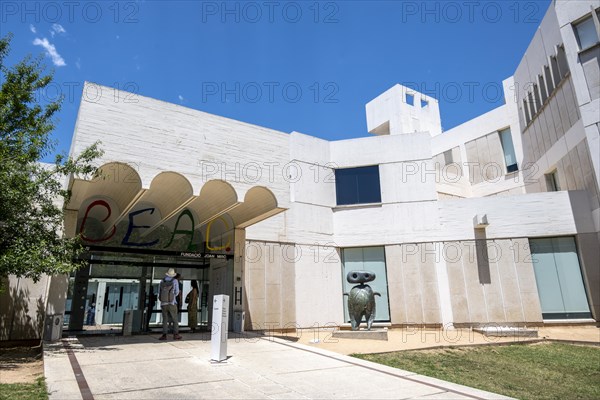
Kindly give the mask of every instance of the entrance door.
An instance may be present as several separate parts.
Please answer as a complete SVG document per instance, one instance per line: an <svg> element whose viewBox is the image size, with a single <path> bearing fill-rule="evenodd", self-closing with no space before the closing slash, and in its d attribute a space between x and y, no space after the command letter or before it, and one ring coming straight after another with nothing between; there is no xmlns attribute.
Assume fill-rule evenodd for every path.
<svg viewBox="0 0 600 400"><path fill-rule="evenodd" d="M560 237L558 238L530 239L532 259L542 311L542 315L544 319L592 318L583 282L574 237Z"/></svg>
<svg viewBox="0 0 600 400"><path fill-rule="evenodd" d="M139 292L139 283L124 283L116 281L110 281L106 283L103 312L104 311L102 320L103 324L111 324L122 323L123 319L123 311L127 309L137 309Z"/></svg>

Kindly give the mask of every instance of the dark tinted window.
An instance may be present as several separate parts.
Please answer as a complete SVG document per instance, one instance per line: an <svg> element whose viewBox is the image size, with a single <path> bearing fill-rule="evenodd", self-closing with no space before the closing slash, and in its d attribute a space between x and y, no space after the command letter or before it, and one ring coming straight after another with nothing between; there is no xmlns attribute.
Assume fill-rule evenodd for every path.
<svg viewBox="0 0 600 400"><path fill-rule="evenodd" d="M378 166L369 166L356 168L338 169L335 171L336 185L336 196L338 205L362 204L369 203L381 203L379 172Z"/></svg>

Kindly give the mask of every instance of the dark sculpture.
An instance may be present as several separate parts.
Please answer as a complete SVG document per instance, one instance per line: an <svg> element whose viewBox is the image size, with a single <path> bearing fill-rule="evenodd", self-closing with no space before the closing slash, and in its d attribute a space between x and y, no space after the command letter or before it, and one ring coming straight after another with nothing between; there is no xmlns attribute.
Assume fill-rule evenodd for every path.
<svg viewBox="0 0 600 400"><path fill-rule="evenodd" d="M360 283L351 289L350 293L345 293L348 297L348 310L351 322L352 330L359 330L359 326L364 315L367 324L367 330L370 330L376 314L375 296L381 296L380 293L374 292L370 286L364 283L373 281L376 277L376 274L368 271L350 271L347 275L347 281L350 283Z"/></svg>

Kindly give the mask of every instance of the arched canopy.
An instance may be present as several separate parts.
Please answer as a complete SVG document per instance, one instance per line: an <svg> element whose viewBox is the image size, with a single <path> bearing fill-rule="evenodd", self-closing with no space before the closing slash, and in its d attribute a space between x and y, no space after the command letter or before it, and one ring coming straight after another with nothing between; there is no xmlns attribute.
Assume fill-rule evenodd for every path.
<svg viewBox="0 0 600 400"><path fill-rule="evenodd" d="M277 200L273 193L268 188L258 186L250 189L246 194L244 198L244 202L234 209L229 212L237 227L244 228L282 211L277 206Z"/></svg>
<svg viewBox="0 0 600 400"><path fill-rule="evenodd" d="M228 221L226 225L227 229L244 228L283 211L278 205L275 195L266 187L256 186L249 189L241 202L234 187L224 180L212 180L205 183L198 194L193 194L193 186L185 176L173 171L163 171L153 178L148 188L143 188L141 178L134 168L125 163L113 162L101 166L99 177L89 180L76 178L71 181L72 198L65 208L78 213L76 233L82 232L85 224L93 220L96 237L102 239L116 232L124 231L128 237L135 237L139 244L152 243L155 238L162 237L170 237L168 232L179 235L186 235L179 232L191 229L196 230L204 227L205 233L207 224L217 220ZM214 234L219 223L213 225ZM193 221L193 228L187 226ZM122 227L120 231L114 228L118 226Z"/></svg>
<svg viewBox="0 0 600 400"><path fill-rule="evenodd" d="M222 215L239 205L237 193L231 185L225 181L221 180L212 180L205 183L200 191L199 195L190 203L189 208L195 211L200 219L196 222L197 226L201 226Z"/></svg>
<svg viewBox="0 0 600 400"><path fill-rule="evenodd" d="M125 163L117 162L112 162L103 165L98 170L97 176L90 180L78 178L73 179L71 185L72 196L66 208L72 210L79 210L84 202L92 197L103 196L112 200L121 211L126 209L129 204L138 196L142 190L142 182L140 176L134 168Z"/></svg>

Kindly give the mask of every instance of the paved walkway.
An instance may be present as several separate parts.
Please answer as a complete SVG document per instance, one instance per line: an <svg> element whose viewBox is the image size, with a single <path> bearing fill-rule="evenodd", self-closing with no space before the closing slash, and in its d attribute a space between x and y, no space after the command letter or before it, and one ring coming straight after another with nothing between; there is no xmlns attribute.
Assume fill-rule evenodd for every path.
<svg viewBox="0 0 600 400"><path fill-rule="evenodd" d="M228 339L228 361L216 365L210 362L210 341L206 334L185 334L183 341L157 341L159 335L83 337L45 345L44 356L44 369L51 400L76 399L304 399L488 399L500 399L506 397L384 366L322 349L271 337L249 337Z"/></svg>

